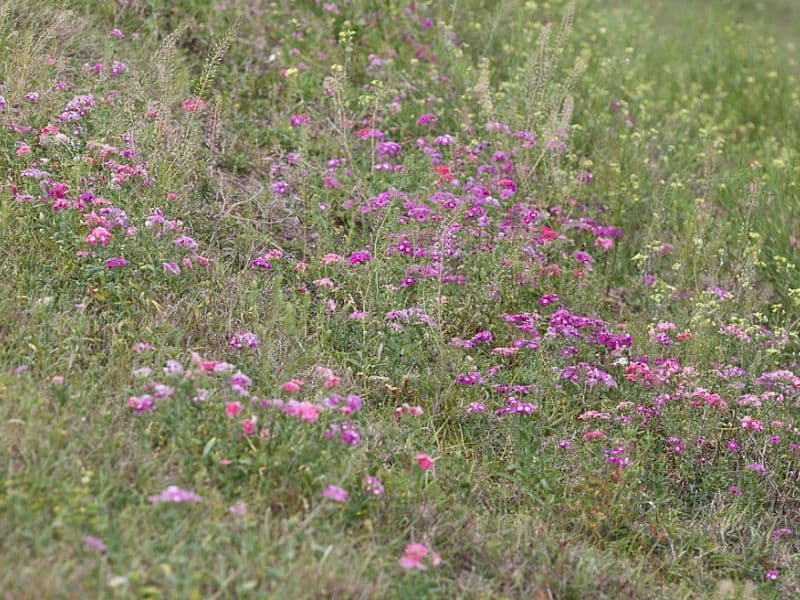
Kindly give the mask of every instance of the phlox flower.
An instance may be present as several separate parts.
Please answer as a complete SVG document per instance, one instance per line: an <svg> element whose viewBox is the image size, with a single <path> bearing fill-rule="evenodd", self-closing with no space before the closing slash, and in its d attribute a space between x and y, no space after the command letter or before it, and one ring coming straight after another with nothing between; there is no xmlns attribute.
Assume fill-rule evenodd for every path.
<svg viewBox="0 0 800 600"><path fill-rule="evenodd" d="M233 515L239 516L243 516L247 514L247 508L245 503L241 502L230 506L228 512Z"/></svg>
<svg viewBox="0 0 800 600"><path fill-rule="evenodd" d="M400 566L404 569L412 569L427 570L427 565L423 562L426 557L430 556L430 561L433 566L438 566L441 562L440 554L430 551L428 547L423 544L417 543L409 543L404 550L404 554L399 560Z"/></svg>
<svg viewBox="0 0 800 600"><path fill-rule="evenodd" d="M365 493L379 497L383 496L385 491L382 483L377 477L373 476L366 476L364 479Z"/></svg>
<svg viewBox="0 0 800 600"><path fill-rule="evenodd" d="M120 29L116 28L112 28L109 32L109 36L117 38L124 38L125 36L123 32Z"/></svg>
<svg viewBox="0 0 800 600"><path fill-rule="evenodd" d="M153 397L147 393L141 396L133 396L128 399L128 407L135 410L136 414L140 414L147 411L155 409L155 403Z"/></svg>
<svg viewBox="0 0 800 600"><path fill-rule="evenodd" d="M304 401L300 402L294 400L290 400L281 408L284 413L307 422L313 422L317 420L322 409L319 405Z"/></svg>
<svg viewBox="0 0 800 600"><path fill-rule="evenodd" d="M421 416L424 412L423 408L419 406L412 406L407 403L403 404L395 409L395 415L400 416L406 412L412 416Z"/></svg>
<svg viewBox="0 0 800 600"><path fill-rule="evenodd" d="M172 262L162 262L162 266L165 272L176 276L181 273L181 269L176 263Z"/></svg>
<svg viewBox="0 0 800 600"><path fill-rule="evenodd" d="M185 373L183 367L180 362L173 359L168 359L163 370L165 375L181 376Z"/></svg>
<svg viewBox="0 0 800 600"><path fill-rule="evenodd" d="M94 550L101 552L106 551L107 547L105 543L99 538L92 536L87 535L82 538L85 547Z"/></svg>
<svg viewBox="0 0 800 600"><path fill-rule="evenodd" d="M102 227L96 227L86 236L85 240L88 244L93 245L107 245L111 238L111 234L106 228Z"/></svg>
<svg viewBox="0 0 800 600"><path fill-rule="evenodd" d="M788 537L793 535L793 530L789 528L781 528L774 530L771 534L772 538Z"/></svg>
<svg viewBox="0 0 800 600"><path fill-rule="evenodd" d="M369 262L372 257L370 252L366 250L361 250L352 253L348 259L349 264L353 266Z"/></svg>
<svg viewBox="0 0 800 600"><path fill-rule="evenodd" d="M237 416L243 407L242 403L238 401L234 401L226 403L225 411L226 415L230 418Z"/></svg>
<svg viewBox="0 0 800 600"><path fill-rule="evenodd" d="M763 423L760 421L749 416L744 416L741 420L741 427L746 430L761 431L763 430Z"/></svg>
<svg viewBox="0 0 800 600"><path fill-rule="evenodd" d="M109 269L113 269L122 268L128 265L128 261L124 257L120 256L115 256L110 258L105 261L105 266Z"/></svg>
<svg viewBox="0 0 800 600"><path fill-rule="evenodd" d="M298 114L294 115L290 118L290 125L295 128L300 126L309 124L312 121L308 115L302 115Z"/></svg>
<svg viewBox="0 0 800 600"><path fill-rule="evenodd" d="M780 575L779 571L777 569L774 569L766 571L765 576L768 580L773 580L773 581L778 579Z"/></svg>
<svg viewBox="0 0 800 600"><path fill-rule="evenodd" d="M202 497L189 490L182 489L176 486L168 486L165 490L158 494L149 496L148 499L151 503L159 503L163 502L174 503L192 503L202 501Z"/></svg>
<svg viewBox="0 0 800 600"><path fill-rule="evenodd" d="M282 384L281 388L284 392L289 393L294 393L299 392L304 385L304 381L297 379L292 379Z"/></svg>
<svg viewBox="0 0 800 600"><path fill-rule="evenodd" d="M206 104L205 100L201 98L197 97L190 97L185 99L182 103L182 108L186 111L190 113L194 113L205 108Z"/></svg>
<svg viewBox="0 0 800 600"><path fill-rule="evenodd" d="M337 375L330 369L326 367L317 366L316 370L317 374L325 378L324 385L327 388L333 388L341 383L341 377Z"/></svg>
<svg viewBox="0 0 800 600"><path fill-rule="evenodd" d="M335 485L329 485L322 493L323 496L332 500L336 502L342 502L346 501L350 497L347 491L340 487Z"/></svg>
<svg viewBox="0 0 800 600"><path fill-rule="evenodd" d="M420 454L416 454L414 458L420 468L425 471L433 469L434 465L434 459L427 454L421 453Z"/></svg>
<svg viewBox="0 0 800 600"><path fill-rule="evenodd" d="M232 338L229 344L234 349L240 350L246 347L252 349L256 349L260 344L260 338L255 334L251 332L236 332Z"/></svg>
<svg viewBox="0 0 800 600"><path fill-rule="evenodd" d="M329 264L341 262L344 260L342 256L334 253L328 253L323 256L320 260L323 265L327 265Z"/></svg>
<svg viewBox="0 0 800 600"><path fill-rule="evenodd" d="M257 421L255 417L249 418L241 421L242 431L243 435L248 436L255 435L257 431Z"/></svg>
<svg viewBox="0 0 800 600"><path fill-rule="evenodd" d="M183 235L178 237L174 241L174 245L181 247L185 247L191 250L197 249L198 245L196 241L192 238L188 236Z"/></svg>

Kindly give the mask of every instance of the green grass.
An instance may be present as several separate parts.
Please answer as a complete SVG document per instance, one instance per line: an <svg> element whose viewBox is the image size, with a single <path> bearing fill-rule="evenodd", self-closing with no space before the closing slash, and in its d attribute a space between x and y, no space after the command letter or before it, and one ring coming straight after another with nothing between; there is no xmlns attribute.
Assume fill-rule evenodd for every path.
<svg viewBox="0 0 800 600"><path fill-rule="evenodd" d="M357 0L329 12L318 2L0 2L0 166L0 553L2 598L245 598L789 598L800 594L797 385L764 383L762 373L798 369L800 160L797 8L792 2L583 0L558 35L565 1L421 3ZM319 404L333 392L361 397L362 407L351 415L325 408L313 423L237 395L226 380L239 369L253 380L249 393L260 402L293 398ZM558 307L590 317L605 337L545 332ZM126 225L105 224L112 236L108 246L85 241L108 205L125 211ZM398 562L411 542L425 543L443 562L405 571ZM563 369L588 363L613 376L616 387L569 381ZM75 123L56 120L72 97L92 93L96 104ZM198 503L153 503L148 499L173 484L201 495ZM677 360L683 370L654 384L630 369L657 370L659 358ZM158 392L149 381L171 385L171 394L137 415L128 399ZM493 415L511 394L537 406L532 414ZM372 126L403 149L380 157L376 140L358 134ZM596 245L594 226L617 227L622 234L607 251ZM259 348L236 351L228 342L240 330L257 334ZM229 373L207 375L192 354L235 365ZM659 322L675 323L669 346L659 345L648 333ZM414 308L426 316L393 328L389 313ZM539 312L532 334L502 315ZM362 439L352 447L338 440L343 423L355 423ZM470 200L442 209L430 196L450 191ZM536 145L503 132L497 122L536 133ZM425 204L437 218L401 219L412 204ZM338 504L321 494L331 484L347 489L349 500ZM435 168L418 139L439 151L450 172ZM252 259L279 248L269 270L251 267ZM383 497L363 491L367 474L382 480ZM534 339L538 347L493 354L521 339ZM396 249L401 239L429 253L415 258ZM458 345L481 331L492 331L492 343ZM385 209L359 210L390 189ZM207 103L195 113L180 106L195 95ZM486 381L470 386L458 378L480 370ZM633 347L610 348L625 331L633 335ZM197 251L173 243L181 233L197 241ZM527 393L497 390L493 383L529 386ZM162 374L168 359L192 374ZM432 455L436 467L424 472L414 458ZM745 415L763 422L763 431L742 428ZM331 391L319 366L342 377ZM281 388L294 378L306 381L299 394ZM346 262L361 249L372 255L363 265ZM22 174L31 166L52 174L40 180ZM576 250L592 254L591 269L575 260ZM110 270L104 261L123 255L128 265ZM47 124L59 126L65 138L39 133ZM422 407L422 415L398 414L404 405ZM108 73L114 60L128 65L117 77ZM102 539L103 551L84 543L85 535ZM437 114L432 126L416 122L423 113ZM559 139L569 143L562 154L547 148ZM434 137L451 134L455 143L437 146ZM310 123L290 126L293 115L308 115ZM402 166L398 172L374 169L383 162ZM162 263L181 265L181 275L170 275ZM157 207L172 226L153 219ZM496 202L480 200L479 184Z"/></svg>

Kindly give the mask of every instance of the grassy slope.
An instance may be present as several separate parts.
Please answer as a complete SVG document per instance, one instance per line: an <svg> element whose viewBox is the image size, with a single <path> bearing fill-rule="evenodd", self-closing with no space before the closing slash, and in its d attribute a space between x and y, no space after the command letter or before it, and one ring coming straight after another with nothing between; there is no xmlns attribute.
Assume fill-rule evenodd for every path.
<svg viewBox="0 0 800 600"><path fill-rule="evenodd" d="M58 68L84 88L119 89L123 102L93 112L90 138L115 143L132 128L156 173L156 184L108 192L138 223L172 191L181 198L167 210L185 223L214 261L177 279L161 276L160 261L174 258L174 249L156 239L123 247L133 265L154 264L154 270L130 279L86 268L72 257L86 235L79 222L12 201L7 189L0 193L0 333L0 438L4 475L0 496L0 588L9 598L97 596L452 597L786 597L798 593L796 541L774 544L769 531L797 525L798 494L785 479L755 480L725 456L706 473L662 454L663 437L678 431L687 439L707 435L721 446L731 429L678 413L657 432L616 434L638 444L635 464L621 476L585 443L574 417L589 407L609 408L646 392L631 386L609 395L559 385L547 355L511 364L515 382L539 381L535 421L461 419L464 402L485 399L451 382L470 362L446 340L498 325L484 291L499 270L497 254L480 256L463 268L479 283L437 305L435 284L402 296L385 292L383 285L401 279L404 265L388 262L359 271L320 267L313 257L368 246L382 256L388 223L371 230L342 209L331 217L314 209L319 202L369 197L392 184L412 194L432 187L437 177L420 157L406 159L406 175L368 177L371 156L354 136L342 142L338 111L321 95L318 83L345 51L327 42L345 25L308 2L270 6L245 18L207 96L213 117L187 118L177 107L203 73L203 56L235 18L200 1L169 9L142 2L125 14L110 3L74 4L79 20L42 36L47 11L12 12L4 44L15 51L1 68L0 93L16 103L28 89L46 89L57 77L40 59L63 55ZM590 191L559 181L530 189L543 208L577 194L626 235L612 254L600 258L586 285L565 281L533 294L506 285L502 309L523 311L544 291L557 291L576 312L625 321L646 352L647 326L670 319L696 335L680 357L685 364L738 363L756 373L792 363L794 342L776 354L717 335L719 325L737 319L791 329L799 313L789 291L799 285L790 238L797 225L798 148L796 58L787 45L798 37L785 17L794 7L774 2L755 12L740 3L620 2L581 2L566 54L591 54L590 66L576 85L571 151L559 168L571 176L588 167L595 177ZM429 11L434 20L451 21L463 44L461 56L437 35L414 29L399 3L379 3L390 19L374 28L353 18L356 34L350 84L342 90L351 115L368 116L366 56L399 47L397 62L379 75L391 96L402 91L409 99L381 125L410 147L421 132L413 123L420 112L439 113L438 129L479 141L488 108L472 94L480 55L490 59L494 109L501 120L521 119L531 108L514 79L545 18L558 20L561 3L504 4L468 2L452 14L443 4ZM363 445L353 449L333 445L303 423L274 419L268 442L241 440L216 405L194 406L187 400L136 418L125 403L139 389L129 371L176 358L187 364L190 349L235 363L255 379L258 396L278 395L278 384L324 363L344 374L346 390L364 396ZM393 335L372 321L363 325L325 316L323 290L307 296L291 292L305 281L287 268L266 276L247 267L250 259L275 245L312 263L312 277L330 276L343 287L335 302L376 314L420 303L443 327ZM268 192L267 158L298 148L311 175L290 172L294 205ZM396 564L404 545L419 538L442 552L444 564L423 573L403 573ZM128 61L132 77L100 85L78 74L82 62L100 57ZM152 506L146 498L173 483L194 489L206 499L198 506ZM319 183L326 159L345 154L358 172L340 192ZM669 300L671 291L702 290L717 283L735 292L733 303ZM42 99L42 107L17 109L15 121L43 126L69 96ZM25 161L12 151L20 133L0 131L0 160L11 184ZM416 62L400 34L407 28L431 43L439 63ZM259 352L239 355L225 348L232 332L251 329L263 338ZM388 493L382 502L354 493L364 473L379 474ZM332 482L346 485L355 498L341 507L320 501L319 491ZM185 23L177 55L152 58L165 34ZM282 81L267 59L274 50L284 67L303 59L311 69ZM325 125L307 135L286 126L293 113L308 113ZM423 474L412 465L415 451L438 456L435 474ZM162 135L141 114L156 103L172 133ZM88 167L65 157L60 167L77 188ZM404 401L424 406L424 417L395 419L393 409ZM102 537L109 549L101 555L81 546L86 534ZM559 438L572 439L576 451L568 456L550 449ZM658 275L655 289L640 285L640 267ZM124 43L102 35L113 24L130 34ZM663 241L676 246L671 260L650 251ZM778 565L782 572L780 583L764 582L764 570ZM156 344L151 355L131 351L138 340ZM249 515L234 518L227 507L245 501ZM740 499L723 493L735 481L747 489ZM767 414L790 420L795 407L787 405ZM759 180L761 192L748 198L744 185ZM291 39L292 16L306 39ZM735 22L742 13L756 21L744 28ZM336 59L316 59L317 49L326 48ZM53 375L65 375L66 385L50 384ZM764 38L773 27L780 42Z"/></svg>

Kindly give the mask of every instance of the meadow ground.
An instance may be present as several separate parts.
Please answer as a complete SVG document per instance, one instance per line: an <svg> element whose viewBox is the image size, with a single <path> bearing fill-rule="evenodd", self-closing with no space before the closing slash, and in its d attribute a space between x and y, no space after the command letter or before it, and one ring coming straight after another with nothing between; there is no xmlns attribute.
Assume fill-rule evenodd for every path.
<svg viewBox="0 0 800 600"><path fill-rule="evenodd" d="M800 373L797 324L800 316L799 5L791 0L641 0L396 2L392 0L296 1L0 0L0 595L4 598L800 598Z"/></svg>

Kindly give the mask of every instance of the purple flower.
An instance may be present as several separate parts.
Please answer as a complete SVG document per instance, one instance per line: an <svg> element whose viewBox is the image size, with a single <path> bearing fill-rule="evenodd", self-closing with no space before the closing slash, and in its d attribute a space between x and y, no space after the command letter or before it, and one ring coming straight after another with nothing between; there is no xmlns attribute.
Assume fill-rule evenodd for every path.
<svg viewBox="0 0 800 600"><path fill-rule="evenodd" d="M181 247L185 247L191 250L197 249L198 245L196 241L190 237L183 235L185 236L180 236L174 240L174 245Z"/></svg>
<svg viewBox="0 0 800 600"><path fill-rule="evenodd" d="M257 348L260 344L260 338L255 334L251 332L236 332L231 340L229 345L233 348L240 350L246 347L252 349Z"/></svg>
<svg viewBox="0 0 800 600"><path fill-rule="evenodd" d="M437 117L435 114L427 113L421 115L417 120L417 125L423 126L431 123L435 123L437 121Z"/></svg>
<svg viewBox="0 0 800 600"><path fill-rule="evenodd" d="M268 259L264 255L256 258L251 261L251 266L257 268L262 268L266 270L271 270L272 266Z"/></svg>
<svg viewBox="0 0 800 600"><path fill-rule="evenodd" d="M163 262L162 266L165 272L174 275L179 275L181 271L179 266L173 262Z"/></svg>
<svg viewBox="0 0 800 600"><path fill-rule="evenodd" d="M176 486L168 486L165 490L158 494L149 496L148 499L151 503L167 502L172 503L189 503L202 501L202 497L189 490L182 489Z"/></svg>
<svg viewBox="0 0 800 600"><path fill-rule="evenodd" d="M380 497L384 495L384 487L381 481L377 477L371 476L366 476L364 479L365 491L367 494L374 495Z"/></svg>
<svg viewBox="0 0 800 600"><path fill-rule="evenodd" d="M793 530L789 528L781 528L774 530L771 534L772 538L788 537L793 535Z"/></svg>
<svg viewBox="0 0 800 600"><path fill-rule="evenodd" d="M357 265L368 262L372 259L370 251L364 250L360 250L352 253L348 259L348 262L352 265Z"/></svg>
<svg viewBox="0 0 800 600"><path fill-rule="evenodd" d="M110 258L105 261L105 266L109 269L113 269L125 267L129 263L124 257L120 256L116 256Z"/></svg>
<svg viewBox="0 0 800 600"><path fill-rule="evenodd" d="M324 490L322 495L336 502L342 502L346 501L350 497L347 491L340 487L335 485L330 485Z"/></svg>
<svg viewBox="0 0 800 600"><path fill-rule="evenodd" d="M141 396L133 396L129 398L128 407L135 410L136 414L140 414L147 411L155 409L155 403L153 397L147 393Z"/></svg>
<svg viewBox="0 0 800 600"><path fill-rule="evenodd" d="M111 69L112 76L116 77L123 73L123 72L127 71L127 66L125 63L118 61L113 61Z"/></svg>
<svg viewBox="0 0 800 600"><path fill-rule="evenodd" d="M93 94L77 95L68 102L59 118L60 122L72 122L77 121L93 109L95 102Z"/></svg>

